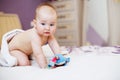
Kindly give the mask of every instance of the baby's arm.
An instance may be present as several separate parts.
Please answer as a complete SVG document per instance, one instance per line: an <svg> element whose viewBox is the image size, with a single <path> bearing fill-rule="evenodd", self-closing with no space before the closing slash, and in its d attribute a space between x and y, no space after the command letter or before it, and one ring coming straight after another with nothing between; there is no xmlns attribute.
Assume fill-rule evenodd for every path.
<svg viewBox="0 0 120 80"><path fill-rule="evenodd" d="M44 54L43 53L42 47L40 43L40 41L33 40L31 43L33 51L33 55L34 55L37 62L41 68L45 68L47 65L47 61Z"/></svg>
<svg viewBox="0 0 120 80"><path fill-rule="evenodd" d="M54 54L58 54L59 53L60 54L61 53L59 44L58 43L54 36L53 35L49 37L48 42L48 43Z"/></svg>

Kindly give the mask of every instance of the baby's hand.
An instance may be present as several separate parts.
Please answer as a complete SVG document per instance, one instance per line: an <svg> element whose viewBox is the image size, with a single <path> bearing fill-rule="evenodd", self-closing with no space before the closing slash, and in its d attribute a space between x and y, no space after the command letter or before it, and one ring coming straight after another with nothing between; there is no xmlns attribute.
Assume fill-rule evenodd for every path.
<svg viewBox="0 0 120 80"><path fill-rule="evenodd" d="M40 68L46 68L47 66L47 62L45 61L40 61Z"/></svg>
<svg viewBox="0 0 120 80"><path fill-rule="evenodd" d="M46 68L47 66L47 62L46 57L40 56L38 58L37 56L37 61L40 67L42 68Z"/></svg>

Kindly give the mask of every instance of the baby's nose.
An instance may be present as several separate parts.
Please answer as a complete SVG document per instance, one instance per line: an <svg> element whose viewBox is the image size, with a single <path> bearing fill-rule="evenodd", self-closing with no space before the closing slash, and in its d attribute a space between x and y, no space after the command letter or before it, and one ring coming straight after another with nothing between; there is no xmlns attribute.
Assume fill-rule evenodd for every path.
<svg viewBox="0 0 120 80"><path fill-rule="evenodd" d="M50 25L49 27L47 24L46 29L50 29Z"/></svg>

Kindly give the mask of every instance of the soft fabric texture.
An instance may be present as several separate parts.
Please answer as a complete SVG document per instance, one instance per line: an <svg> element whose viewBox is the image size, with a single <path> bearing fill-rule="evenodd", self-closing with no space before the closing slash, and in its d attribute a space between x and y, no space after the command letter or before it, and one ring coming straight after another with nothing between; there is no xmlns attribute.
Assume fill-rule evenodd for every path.
<svg viewBox="0 0 120 80"><path fill-rule="evenodd" d="M9 32L7 32L7 33L3 35L2 40L1 48L0 59L0 66L5 66L9 67L14 66L17 64L17 59L14 57L10 55L8 45L8 41L12 39L16 34L23 32L23 30L18 29L14 29L16 30L13 30Z"/></svg>
<svg viewBox="0 0 120 80"><path fill-rule="evenodd" d="M35 60L32 61L32 65L30 66L25 66L7 67L0 67L0 80L59 80L57 79L62 80L120 80L120 56L119 52L117 53L112 53L113 51L117 52L114 47L108 47L90 46L83 46L85 47L75 48L67 48L68 51L70 51L70 54L65 55L69 57L70 57L70 62L65 66L58 67L53 69L47 69L49 68L43 69L41 69L38 65ZM43 52L46 52L46 56L49 57L53 55L48 45L47 45L42 48L46 51Z"/></svg>

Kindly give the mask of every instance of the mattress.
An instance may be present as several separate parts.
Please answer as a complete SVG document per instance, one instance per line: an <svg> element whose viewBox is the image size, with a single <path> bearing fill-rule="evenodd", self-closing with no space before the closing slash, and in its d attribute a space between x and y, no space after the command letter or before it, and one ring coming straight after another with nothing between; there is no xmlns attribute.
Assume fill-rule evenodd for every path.
<svg viewBox="0 0 120 80"><path fill-rule="evenodd" d="M66 50L70 53L65 55L68 57L70 57L70 62L65 66L58 67L53 69L47 69L49 68L43 69L41 69L37 64L35 60L31 60L32 64L31 66L25 66L7 67L0 67L0 80L120 80L120 56L118 47L109 47L91 46L85 46L81 47L62 47L62 50ZM50 54L46 54L47 57L51 57L49 56L53 55L49 48L48 49L48 45L47 48L44 48L46 53L51 53L51 55Z"/></svg>

